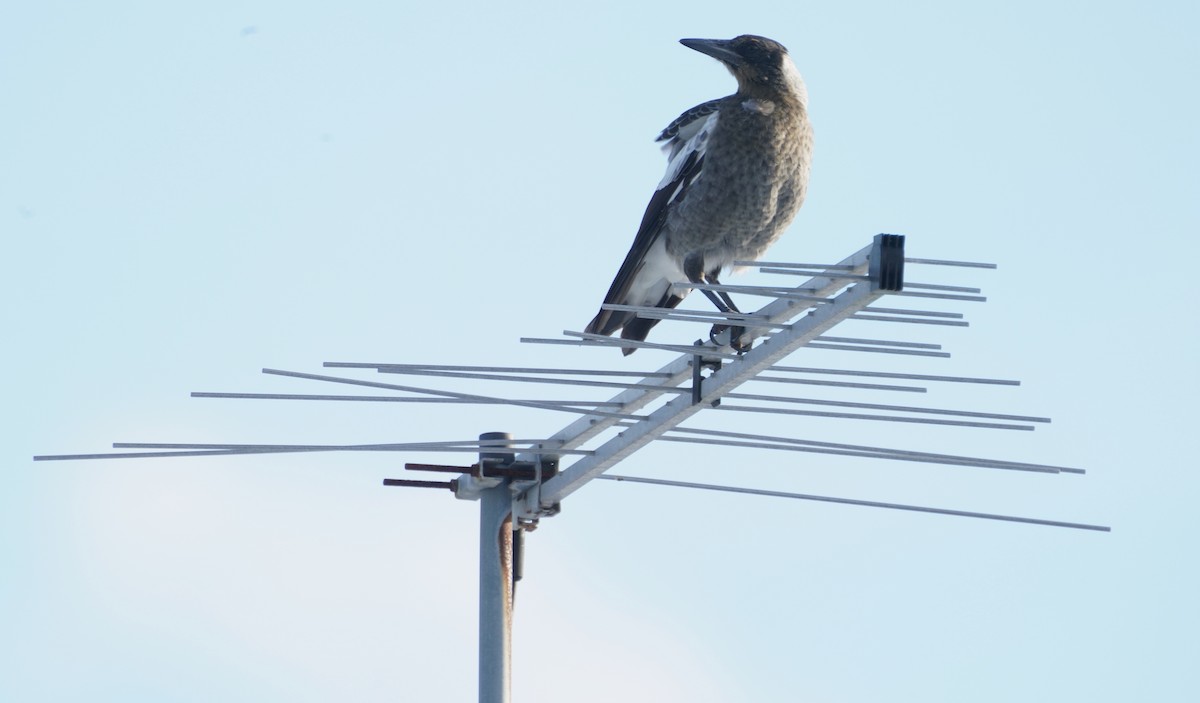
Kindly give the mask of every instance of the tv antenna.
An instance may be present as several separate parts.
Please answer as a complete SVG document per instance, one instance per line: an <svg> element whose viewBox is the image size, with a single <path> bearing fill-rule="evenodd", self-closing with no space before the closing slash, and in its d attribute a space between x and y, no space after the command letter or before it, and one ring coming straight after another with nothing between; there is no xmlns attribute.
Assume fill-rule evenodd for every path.
<svg viewBox="0 0 1200 703"><path fill-rule="evenodd" d="M946 284L906 282L906 266L994 269L992 264L905 257L904 236L880 234L867 246L835 264L736 262L782 278L777 285L679 284L679 288L700 288L770 299L753 314L613 305L606 307L654 319L715 324L709 340L687 345L625 340L569 331L561 339L523 338L521 343L652 349L677 353L677 358L654 372L585 369L348 362L325 362L324 367L374 371L378 374L513 384L551 384L577 389L621 389L609 399L525 399L331 375L263 368L264 374L385 391L387 395L363 395L195 392L192 397L492 405L523 407L578 416L546 439L517 438L507 432L488 432L469 440L368 444L311 444L113 443L116 452L35 456L35 460L121 459L320 452L453 452L477 454L479 460L468 466L408 462L406 470L455 475L448 480L385 478L385 486L450 489L457 498L480 502L479 577L479 700L483 703L510 701L512 612L516 582L522 577L523 534L558 512L564 499L595 479L779 497L1072 529L1109 532L1108 526L1028 517L606 473L620 462L655 440L1049 474L1084 474L1081 468L684 426L699 413L742 412L1015 431L1032 430L1049 418L921 406L738 392L748 381L880 392L925 391L919 384L1020 385L1012 380L788 365L782 362L802 348L914 357L948 357L939 344L829 335L832 329L846 320L932 326L968 326L963 314L914 308L923 301L984 302L980 289ZM903 301L885 306L876 304L885 297Z"/></svg>

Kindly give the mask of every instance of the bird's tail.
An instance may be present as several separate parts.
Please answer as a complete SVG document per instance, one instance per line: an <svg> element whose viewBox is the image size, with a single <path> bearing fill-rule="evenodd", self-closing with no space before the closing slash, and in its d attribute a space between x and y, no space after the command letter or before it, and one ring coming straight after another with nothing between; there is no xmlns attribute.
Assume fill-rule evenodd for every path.
<svg viewBox="0 0 1200 703"><path fill-rule="evenodd" d="M620 338L635 341L644 341L653 327L660 321L659 319L638 317L636 313L630 312L601 309L584 330L585 332L607 336L620 330ZM675 308L682 301L683 297L669 293L655 306L667 309ZM622 353L627 356L635 351L637 347L622 347Z"/></svg>

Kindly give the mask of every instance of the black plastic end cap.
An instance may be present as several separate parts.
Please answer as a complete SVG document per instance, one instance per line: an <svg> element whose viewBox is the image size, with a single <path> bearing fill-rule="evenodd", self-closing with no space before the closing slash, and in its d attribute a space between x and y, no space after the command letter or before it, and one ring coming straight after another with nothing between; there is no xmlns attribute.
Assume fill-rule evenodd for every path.
<svg viewBox="0 0 1200 703"><path fill-rule="evenodd" d="M902 291L904 282L905 236L893 234L879 234L874 237L868 272L873 285L878 289L889 291Z"/></svg>

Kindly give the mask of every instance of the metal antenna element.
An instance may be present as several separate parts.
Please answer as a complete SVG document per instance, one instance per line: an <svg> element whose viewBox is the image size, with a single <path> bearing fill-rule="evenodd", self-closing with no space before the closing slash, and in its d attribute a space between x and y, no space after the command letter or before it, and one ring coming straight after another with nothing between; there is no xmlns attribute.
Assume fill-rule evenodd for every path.
<svg viewBox="0 0 1200 703"><path fill-rule="evenodd" d="M522 576L523 534L560 511L561 501L595 479L775 497L1053 527L1108 532L1108 526L895 503L662 479L605 474L615 465L654 441L723 446L741 450L766 450L1049 475L1085 473L1081 468L698 427L688 423L701 414L718 420L739 413L807 416L839 421L939 426L946 431L1032 431L1051 420L1042 416L930 405L869 402L856 394L880 392L923 394L949 383L991 388L1019 386L1016 380L813 365L787 365L784 360L802 348L821 358L833 351L839 358L942 359L951 356L939 343L830 333L844 322L857 329L926 330L969 326L962 313L923 306L985 302L981 289L959 285L906 282L906 265L994 270L994 264L905 257L905 237L881 233L867 246L836 263L734 262L786 282L776 285L678 284L674 287L770 298L758 311L747 313L610 305L604 308L674 325L713 325L707 340L690 344L627 340L567 330L562 338L521 338L523 343L646 350L677 355L656 371L399 363L326 362L325 367L398 376L419 376L467 389L460 390L264 368L268 376L372 389L370 394L195 392L196 398L498 406L573 415L574 419L550 436L518 439L507 433L486 432L476 439L352 444L113 443L114 452L35 456L35 460L121 459L327 452L477 453L479 461L468 466L409 462L405 470L456 475L448 480L385 478L384 486L449 489L458 499L480 501L479 701L501 702L510 700L511 625L515 586ZM482 386L556 386L573 397L514 398L503 391L483 392ZM792 396L780 390L800 386L851 395L844 399ZM618 391L611 398L587 399L598 388ZM745 384L770 384L771 392L738 390ZM895 305L878 304L887 295L906 301Z"/></svg>
<svg viewBox="0 0 1200 703"><path fill-rule="evenodd" d="M815 495L688 482L616 475L604 475L599 478L615 481L624 481L655 485L679 487L755 495L759 495L813 501L947 515L1077 529L1108 532L1110 528L1105 526L1009 516L977 512L945 509L883 502L820 496Z"/></svg>

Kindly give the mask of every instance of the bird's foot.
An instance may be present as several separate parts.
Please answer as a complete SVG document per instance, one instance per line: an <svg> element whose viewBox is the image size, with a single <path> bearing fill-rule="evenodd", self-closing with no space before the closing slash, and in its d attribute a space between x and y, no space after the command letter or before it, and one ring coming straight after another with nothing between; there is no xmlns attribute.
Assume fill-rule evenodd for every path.
<svg viewBox="0 0 1200 703"><path fill-rule="evenodd" d="M745 327L720 324L716 324L711 328L709 337L711 341L721 347L730 346L738 353L743 353L749 350L752 344L749 340L743 342L742 338L746 330Z"/></svg>

